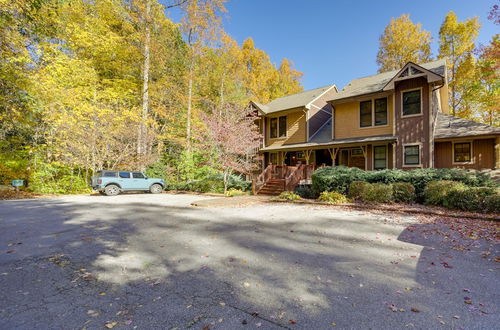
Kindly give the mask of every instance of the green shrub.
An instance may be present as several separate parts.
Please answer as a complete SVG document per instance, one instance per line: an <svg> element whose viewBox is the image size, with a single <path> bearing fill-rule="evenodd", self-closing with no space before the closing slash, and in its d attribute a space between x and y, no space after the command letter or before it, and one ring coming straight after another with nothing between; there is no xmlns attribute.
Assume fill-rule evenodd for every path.
<svg viewBox="0 0 500 330"><path fill-rule="evenodd" d="M317 196L313 191L311 186L309 185L299 185L295 188L294 192L302 198L309 199L315 199Z"/></svg>
<svg viewBox="0 0 500 330"><path fill-rule="evenodd" d="M366 202L370 202L385 203L393 201L393 194L392 185L388 184L378 183L374 183L368 185L362 195L361 199Z"/></svg>
<svg viewBox="0 0 500 330"><path fill-rule="evenodd" d="M412 203L415 199L416 195L415 194L415 188L412 184L405 182L396 182L392 184L393 196L394 202Z"/></svg>
<svg viewBox="0 0 500 330"><path fill-rule="evenodd" d="M278 199L290 200L291 201L303 199L301 197L293 192L287 191L283 191L278 197Z"/></svg>
<svg viewBox="0 0 500 330"><path fill-rule="evenodd" d="M321 193L318 199L319 201L324 202L331 204L341 204L350 202L350 200L344 195L340 193L336 192L328 192L326 191Z"/></svg>
<svg viewBox="0 0 500 330"><path fill-rule="evenodd" d="M351 183L355 181L365 181L371 183L380 183L391 184L397 182L406 182L412 184L415 189L416 201L423 202L425 198L424 191L427 184L432 181L443 180L456 181L470 187L489 186L491 187L499 185L492 181L488 174L477 172L472 172L460 169L418 169L406 171L395 169L390 169L378 171L366 171L356 168L348 168L343 166L321 168L314 172L312 176L312 185L314 193L318 194L323 191L336 191L342 193L346 193Z"/></svg>
<svg viewBox="0 0 500 330"><path fill-rule="evenodd" d="M348 196L351 198L355 200L361 200L365 193L367 189L369 189L370 184L366 182L362 181L355 181L350 184L349 188L349 192Z"/></svg>
<svg viewBox="0 0 500 330"><path fill-rule="evenodd" d="M432 205L443 206L448 195L450 191L460 189L464 189L465 185L460 182L445 180L440 181L430 181L426 186L424 190L424 196L425 204Z"/></svg>
<svg viewBox="0 0 500 330"><path fill-rule="evenodd" d="M226 196L231 197L238 196L247 195L247 192L238 189L232 188L231 189L227 189L229 190L225 193Z"/></svg>
<svg viewBox="0 0 500 330"><path fill-rule="evenodd" d="M457 188L449 191L444 202L444 206L449 207L447 208L457 209L465 211L485 211L486 207L486 200L490 197L494 196L498 194L498 190L492 187L464 187L462 188Z"/></svg>
<svg viewBox="0 0 500 330"><path fill-rule="evenodd" d="M346 194L350 185L353 181L365 181L367 172L357 168L350 168L343 166L336 166L334 167L324 167L315 171L312 176L312 188L314 193L318 195L322 192L327 191L335 191L344 194Z"/></svg>
<svg viewBox="0 0 500 330"><path fill-rule="evenodd" d="M496 213L500 213L500 194L497 193L497 194L485 197L484 202L484 210L485 212Z"/></svg>

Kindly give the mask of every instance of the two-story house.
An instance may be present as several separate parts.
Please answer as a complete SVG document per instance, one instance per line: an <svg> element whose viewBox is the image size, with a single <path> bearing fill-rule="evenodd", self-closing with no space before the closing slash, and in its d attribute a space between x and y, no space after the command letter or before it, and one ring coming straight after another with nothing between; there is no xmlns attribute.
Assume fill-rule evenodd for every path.
<svg viewBox="0 0 500 330"><path fill-rule="evenodd" d="M383 73L353 80L340 91L333 85L280 98L264 105L252 102L260 116L259 124L264 138L263 147L259 150L263 155L262 173L257 180L256 192L277 192L283 189L291 189L299 180L308 179L312 170L319 166L333 166L342 165L369 170L391 169L442 168L458 167L472 169L487 169L500 168L500 129L449 115L448 100L448 91L445 59L419 65L409 62L400 70Z"/></svg>

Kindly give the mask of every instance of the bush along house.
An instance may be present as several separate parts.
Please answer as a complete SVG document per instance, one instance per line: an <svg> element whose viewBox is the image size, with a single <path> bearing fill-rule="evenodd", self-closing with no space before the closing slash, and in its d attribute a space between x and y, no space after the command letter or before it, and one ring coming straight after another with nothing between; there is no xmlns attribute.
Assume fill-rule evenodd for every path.
<svg viewBox="0 0 500 330"><path fill-rule="evenodd" d="M500 167L500 129L450 115L448 105L448 88L446 76L446 64L445 59L419 65L410 62L398 71L387 72L353 80L340 91L333 85L279 98L267 104L251 102L251 106L259 113L258 123L264 140L259 151L262 156L262 171L253 184L254 193L267 194L277 194L284 190L293 190L297 184L310 179L313 171L319 166L340 166L357 167L365 170L435 168L495 169Z"/></svg>

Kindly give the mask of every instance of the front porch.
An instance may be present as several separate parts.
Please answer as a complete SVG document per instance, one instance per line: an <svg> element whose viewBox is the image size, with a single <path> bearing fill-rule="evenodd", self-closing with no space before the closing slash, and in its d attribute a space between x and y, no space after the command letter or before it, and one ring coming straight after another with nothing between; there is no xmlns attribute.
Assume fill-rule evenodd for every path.
<svg viewBox="0 0 500 330"><path fill-rule="evenodd" d="M373 170L394 168L394 158L395 147L392 141L378 141L371 143L364 143L337 145L323 145L312 146L308 148L273 150L263 152L262 173L254 180L252 185L254 194L267 194L276 195L283 191L293 191L297 185L303 182L310 182L313 172L320 167L331 166L339 166L356 167L365 170Z"/></svg>
<svg viewBox="0 0 500 330"><path fill-rule="evenodd" d="M357 167L361 169L366 170L393 168L394 150L393 144L389 143L383 144L352 145L326 148L309 149L299 150L292 150L269 152L264 152L264 164L276 164L280 166L296 166L300 164L310 165L318 167L325 166L337 166L341 165L349 167Z"/></svg>

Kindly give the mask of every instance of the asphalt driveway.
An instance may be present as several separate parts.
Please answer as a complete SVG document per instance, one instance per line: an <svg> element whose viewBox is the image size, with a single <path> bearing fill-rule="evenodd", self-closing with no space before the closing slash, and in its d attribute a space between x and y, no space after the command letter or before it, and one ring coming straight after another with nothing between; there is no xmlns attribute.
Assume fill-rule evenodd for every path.
<svg viewBox="0 0 500 330"><path fill-rule="evenodd" d="M446 226L421 223L413 216L342 210L321 206L278 204L256 204L239 208L203 208L190 206L191 202L209 197L163 194L159 195L139 194L110 197L98 196L81 196L19 201L0 201L0 329L94 329L99 328L162 329L275 329L282 328L323 329L381 329L414 328L495 329L500 323L500 280L498 263L499 245L476 237L465 241Z"/></svg>

